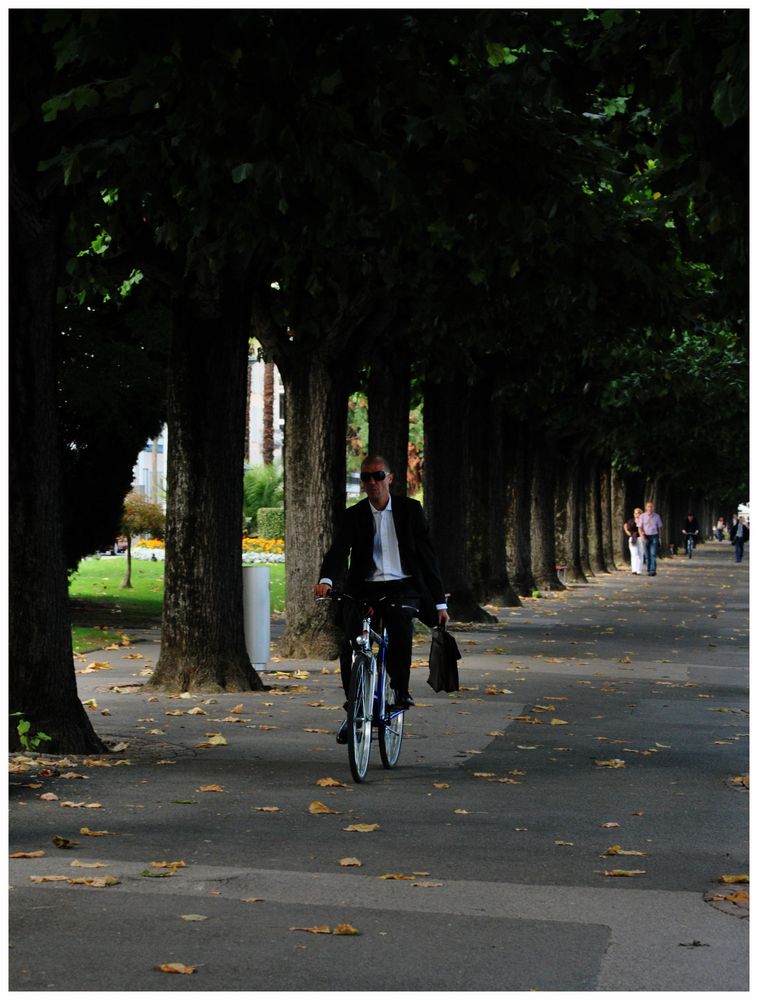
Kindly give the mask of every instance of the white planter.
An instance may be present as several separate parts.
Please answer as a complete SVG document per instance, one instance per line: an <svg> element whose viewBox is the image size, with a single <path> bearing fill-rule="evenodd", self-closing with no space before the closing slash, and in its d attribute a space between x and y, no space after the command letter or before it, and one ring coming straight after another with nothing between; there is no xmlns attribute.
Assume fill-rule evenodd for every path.
<svg viewBox="0 0 758 1000"><path fill-rule="evenodd" d="M243 602L244 630L246 647L251 663L256 670L266 669L269 659L271 610L270 612L270 566L260 564L243 566Z"/></svg>

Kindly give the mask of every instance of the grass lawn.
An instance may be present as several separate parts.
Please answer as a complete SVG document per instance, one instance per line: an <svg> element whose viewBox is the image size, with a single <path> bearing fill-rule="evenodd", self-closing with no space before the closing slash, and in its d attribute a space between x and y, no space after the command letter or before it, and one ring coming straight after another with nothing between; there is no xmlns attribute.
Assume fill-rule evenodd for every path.
<svg viewBox="0 0 758 1000"><path fill-rule="evenodd" d="M120 635L130 627L159 625L162 611L164 586L164 562L134 559L132 563L132 589L122 589L120 585L124 575L126 562L125 557L93 557L82 561L70 581L69 594L73 601L72 612L74 623L72 632L75 652L85 652L120 640ZM270 565L271 593L271 607L274 612L284 612L284 564ZM114 619L116 615L124 624Z"/></svg>

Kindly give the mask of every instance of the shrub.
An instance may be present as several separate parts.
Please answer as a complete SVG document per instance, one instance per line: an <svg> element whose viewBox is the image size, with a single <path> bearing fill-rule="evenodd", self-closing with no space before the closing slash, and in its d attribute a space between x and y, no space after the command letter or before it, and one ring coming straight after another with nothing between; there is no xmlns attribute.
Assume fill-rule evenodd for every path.
<svg viewBox="0 0 758 1000"><path fill-rule="evenodd" d="M249 532L255 528L257 514L260 508L275 508L283 506L283 494L282 490L283 476L281 464L255 466L245 472L243 481L244 499L244 530Z"/></svg>
<svg viewBox="0 0 758 1000"><path fill-rule="evenodd" d="M258 509L257 526L258 535L263 538L280 539L284 537L285 521L285 512L283 508L262 508Z"/></svg>

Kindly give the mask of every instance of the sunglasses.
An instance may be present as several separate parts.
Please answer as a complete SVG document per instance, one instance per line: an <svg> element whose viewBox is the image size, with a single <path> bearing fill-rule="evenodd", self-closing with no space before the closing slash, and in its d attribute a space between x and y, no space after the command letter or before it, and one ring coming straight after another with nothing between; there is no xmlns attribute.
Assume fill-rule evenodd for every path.
<svg viewBox="0 0 758 1000"><path fill-rule="evenodd" d="M382 469L378 471L368 471L360 473L360 480L365 483L371 481L372 479L377 482L383 481L386 477L388 473Z"/></svg>

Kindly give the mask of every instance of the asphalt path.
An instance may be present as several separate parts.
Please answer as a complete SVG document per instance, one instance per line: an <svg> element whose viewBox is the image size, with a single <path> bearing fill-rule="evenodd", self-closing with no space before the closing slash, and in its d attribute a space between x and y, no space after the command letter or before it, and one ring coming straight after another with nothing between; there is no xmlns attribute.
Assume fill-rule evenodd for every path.
<svg viewBox="0 0 758 1000"><path fill-rule="evenodd" d="M418 706L409 712L399 766L386 772L375 751L366 783L352 783L345 749L333 741L343 702L336 663L272 661L265 692L184 697L146 692L142 686L160 651L154 640L80 656L78 679L81 697L114 752L102 758L11 757L10 851L44 855L10 860L10 989L21 991L621 991L740 991L748 989L747 886L718 880L748 873L748 560L735 566L732 547L709 542L688 559L665 559L655 579L616 572L497 613L497 623L453 629L462 652L460 693L436 695L427 685L428 632L418 633L411 687ZM63 879L108 877L119 881L102 887ZM185 974L157 971L171 962L196 970ZM74 847L56 848L53 836L78 842ZM346 924L358 934L324 933ZM98 838L79 831L109 831Z"/></svg>

